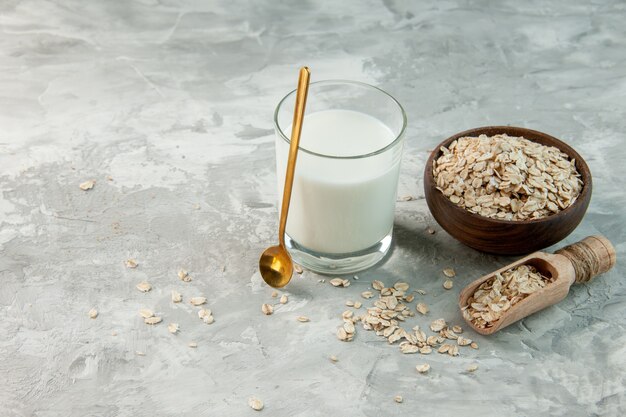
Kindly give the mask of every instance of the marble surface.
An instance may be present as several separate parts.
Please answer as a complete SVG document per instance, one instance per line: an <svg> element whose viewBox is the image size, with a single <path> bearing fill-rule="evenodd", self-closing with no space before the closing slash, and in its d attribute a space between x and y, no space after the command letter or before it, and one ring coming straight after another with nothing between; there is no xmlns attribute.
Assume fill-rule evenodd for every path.
<svg viewBox="0 0 626 417"><path fill-rule="evenodd" d="M265 401L265 416L385 416L427 414L481 416L620 416L626 414L626 287L624 283L626 143L626 3L622 1L445 1L415 2L388 0L343 1L3 0L0 4L0 416L239 416L255 414L246 403L252 394ZM585 220L563 244L600 232L615 243L619 259L616 268L590 284L573 288L568 299L489 338L466 332L481 345L479 351L463 351L461 357L404 355L371 333L360 331L352 343L341 343L333 336L346 299L356 299L373 279L402 280L425 290L432 317L461 322L455 299L463 284L511 260L479 253L461 245L435 225L424 202L421 178L427 151L456 131L488 124L521 125L550 133L572 144L587 161L594 176L594 194ZM409 125L398 194L417 196L415 201L397 203L394 252L384 264L362 274L347 289L335 289L311 272L298 276L286 290L291 300L270 316L261 315L260 304L273 301L255 269L260 252L274 240L277 225L272 112L280 97L295 86L298 66L310 65L314 79L349 78L376 84L395 95L408 111ZM216 320L210 327L201 323L189 303L171 304L170 290L177 289L186 297L205 294ZM166 322L151 328L136 313L142 306L157 310ZM459 272L453 290L443 290L441 268L451 266ZM180 267L188 269L194 281L182 284L175 275ZM134 286L146 278L155 288L148 294L139 293ZM90 178L98 181L92 191L82 192L77 185ZM427 362L433 367L428 375L418 375L414 365ZM165 323L180 322L180 335L168 334ZM134 271L124 267L123 261L132 256L141 264ZM94 321L86 314L94 306L101 313ZM475 374L464 372L470 363L480 364ZM298 314L312 318L310 324L297 323ZM403 404L393 402L395 394L404 396Z"/></svg>

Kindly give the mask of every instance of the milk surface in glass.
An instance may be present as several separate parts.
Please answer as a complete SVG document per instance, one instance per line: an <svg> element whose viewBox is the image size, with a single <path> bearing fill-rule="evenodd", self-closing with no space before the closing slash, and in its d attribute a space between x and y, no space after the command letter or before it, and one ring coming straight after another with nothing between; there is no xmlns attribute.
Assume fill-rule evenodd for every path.
<svg viewBox="0 0 626 417"><path fill-rule="evenodd" d="M286 232L289 237L308 249L323 253L336 254L355 252L372 247L392 231L400 158L398 152L388 151L364 158L344 159L339 160L312 155L301 150L298 155L294 183ZM391 129L379 120L367 114L351 110L331 109L307 114L304 119L300 148L322 155L345 157L363 155L378 151L394 141L395 136ZM281 201L289 142L279 141L276 149L277 158L278 185ZM284 131L291 133L291 126Z"/></svg>

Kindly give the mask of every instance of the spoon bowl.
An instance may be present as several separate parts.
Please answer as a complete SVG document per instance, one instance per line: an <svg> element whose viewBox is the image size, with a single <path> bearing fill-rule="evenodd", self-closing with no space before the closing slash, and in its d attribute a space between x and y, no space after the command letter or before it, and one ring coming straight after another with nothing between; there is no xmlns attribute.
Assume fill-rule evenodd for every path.
<svg viewBox="0 0 626 417"><path fill-rule="evenodd" d="M277 288L281 288L288 284L293 274L293 263L287 250L279 244L268 248L263 252L259 261L259 268L262 276L265 282L272 287Z"/></svg>

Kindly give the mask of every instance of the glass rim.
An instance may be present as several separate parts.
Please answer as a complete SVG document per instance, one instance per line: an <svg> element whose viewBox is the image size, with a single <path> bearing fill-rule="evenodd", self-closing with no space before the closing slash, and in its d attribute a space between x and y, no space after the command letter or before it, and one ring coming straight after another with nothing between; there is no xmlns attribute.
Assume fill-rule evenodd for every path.
<svg viewBox="0 0 626 417"><path fill-rule="evenodd" d="M405 110L395 97L380 88L363 82L339 79L331 79L329 80L323 80L310 83L310 86L321 84L345 84L354 85L376 90L390 98L398 107L403 118L401 130L390 143L381 148L371 152L364 154L353 155L345 156L329 155L312 151L307 149L300 145L298 146L298 150L318 157L343 160L358 159L369 157L383 153L392 148L400 142L406 130L407 124L407 118ZM296 93L296 88L283 97L279 102L274 112L274 116L273 120L275 128L279 135L287 144L291 143L290 138L285 135L278 122L278 115L282 106L288 98Z"/></svg>

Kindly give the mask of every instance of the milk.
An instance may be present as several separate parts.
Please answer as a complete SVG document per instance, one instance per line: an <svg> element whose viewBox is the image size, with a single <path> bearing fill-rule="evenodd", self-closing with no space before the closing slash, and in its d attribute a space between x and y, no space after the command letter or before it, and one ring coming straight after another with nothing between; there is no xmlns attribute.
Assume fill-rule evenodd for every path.
<svg viewBox="0 0 626 417"><path fill-rule="evenodd" d="M393 224L401 147L399 146L377 155L364 158L348 159L336 159L317 156L304 152L302 148L320 154L332 156L350 156L366 154L377 151L392 143L395 137L390 128L372 116L356 111L333 109L307 114L304 119L286 233L301 246L317 252L335 254L356 252L375 245L391 232ZM279 138L277 145L277 166L279 193L281 201L289 143ZM291 126L285 130L287 135L291 135Z"/></svg>

